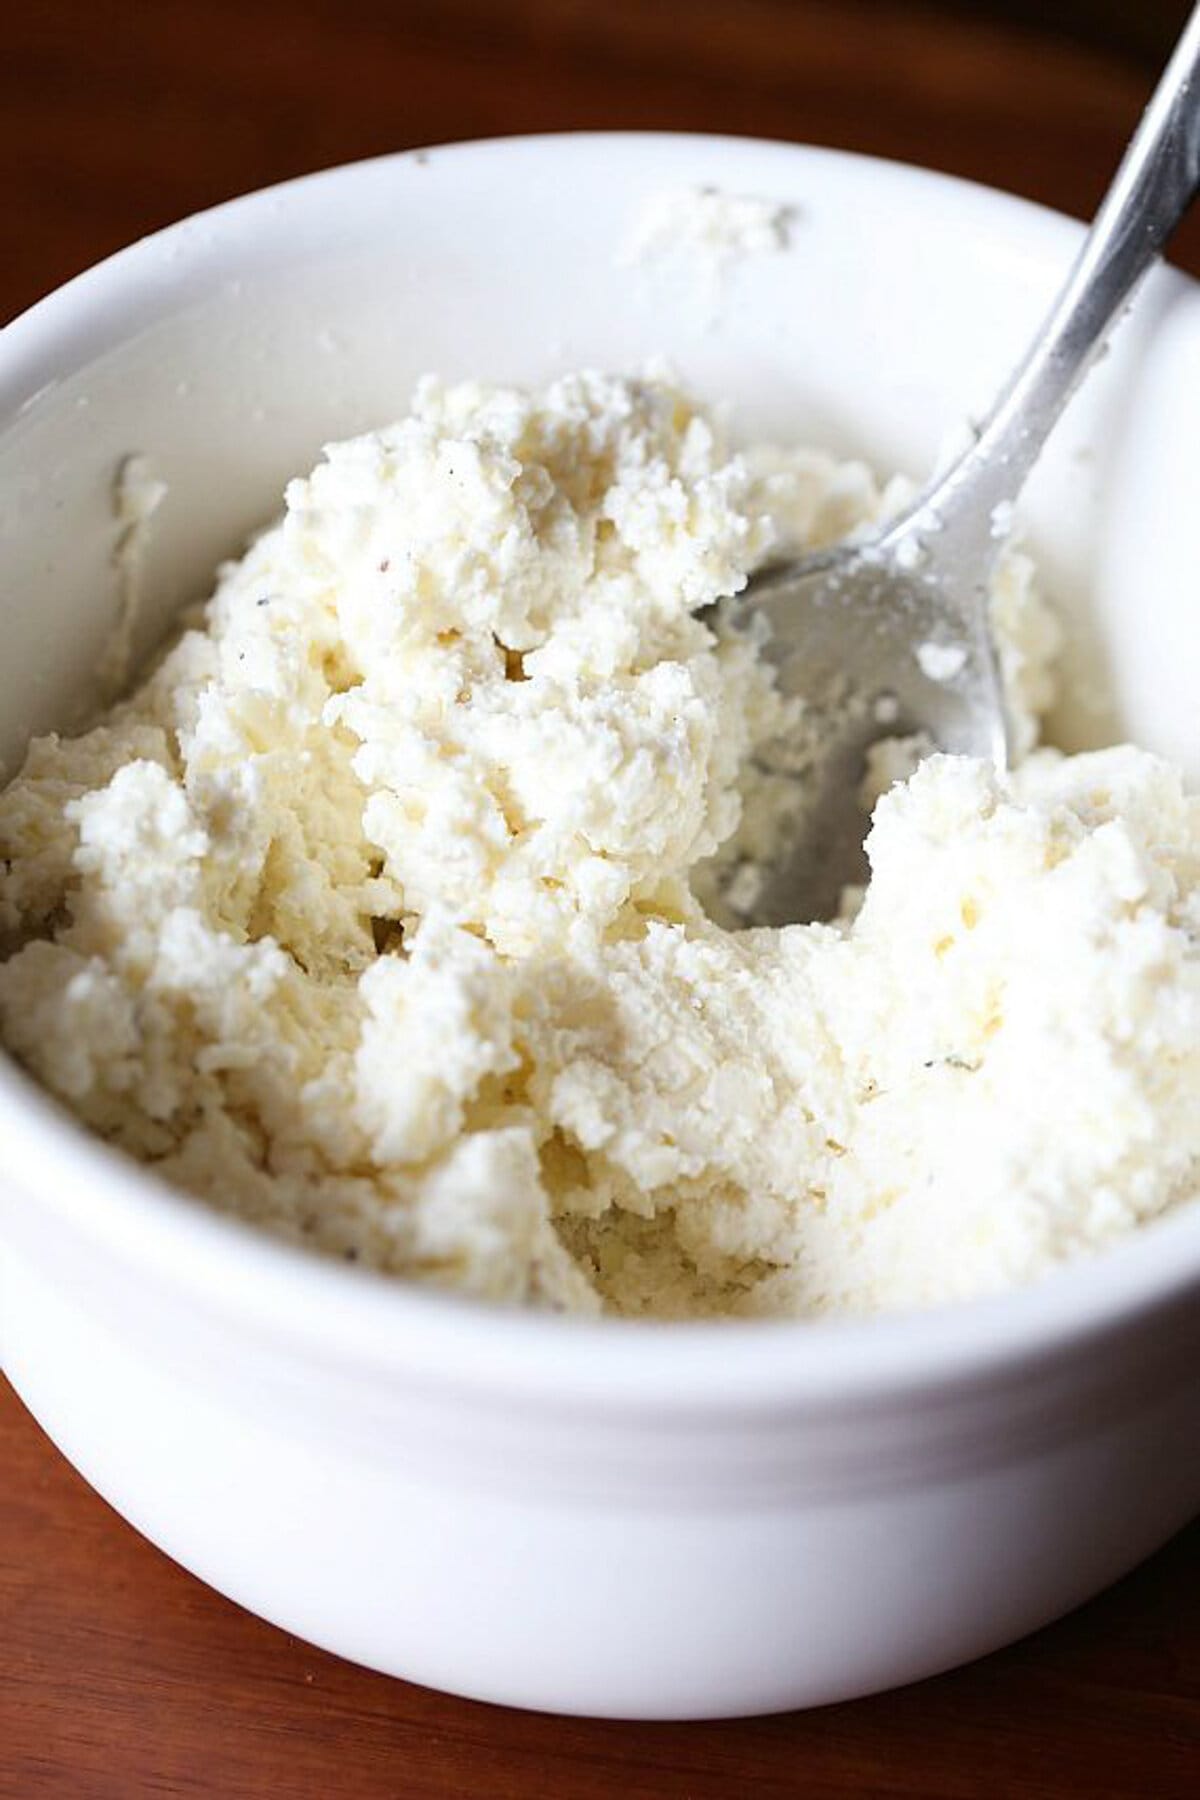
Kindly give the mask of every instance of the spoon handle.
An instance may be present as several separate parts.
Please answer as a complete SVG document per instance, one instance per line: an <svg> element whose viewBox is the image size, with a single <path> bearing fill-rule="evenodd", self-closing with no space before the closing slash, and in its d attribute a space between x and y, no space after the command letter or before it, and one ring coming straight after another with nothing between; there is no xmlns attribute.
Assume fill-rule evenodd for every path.
<svg viewBox="0 0 1200 1800"><path fill-rule="evenodd" d="M936 525L952 532L956 523L966 535L989 527L993 508L1016 497L1050 433L1138 281L1145 274L1181 220L1200 187L1200 3L1193 10L1064 285L1029 350L980 429L974 444L943 476L917 511L936 515Z"/></svg>

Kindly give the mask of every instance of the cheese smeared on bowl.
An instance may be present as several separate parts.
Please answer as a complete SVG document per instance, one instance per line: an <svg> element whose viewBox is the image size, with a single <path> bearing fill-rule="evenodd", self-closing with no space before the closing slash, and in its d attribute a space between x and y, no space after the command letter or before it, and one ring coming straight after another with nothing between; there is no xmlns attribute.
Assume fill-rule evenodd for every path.
<svg viewBox="0 0 1200 1800"><path fill-rule="evenodd" d="M1033 749L1058 638L1023 554L1007 552L993 594L993 619L1024 759L1008 779L969 759L932 755L878 799L868 840L872 879L854 920L773 930L730 930L729 890L766 856L789 799L765 752L797 723L733 597L770 552L834 540L895 504L860 465L764 446L733 456L715 422L666 379L625 380L582 374L535 392L423 383L404 422L330 449L311 475L288 486L285 516L220 573L214 596L136 692L81 738L39 738L0 801L0 1028L9 1051L95 1131L188 1191L292 1239L380 1268L504 1302L660 1316L807 1315L926 1305L1025 1283L1195 1196L1200 1180L1200 809L1174 768L1132 747L1072 757Z"/></svg>

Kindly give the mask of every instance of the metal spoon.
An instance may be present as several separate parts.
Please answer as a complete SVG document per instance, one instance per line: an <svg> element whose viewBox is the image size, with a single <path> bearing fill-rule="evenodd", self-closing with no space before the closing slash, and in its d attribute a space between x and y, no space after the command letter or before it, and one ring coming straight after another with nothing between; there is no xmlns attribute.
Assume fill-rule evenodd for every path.
<svg viewBox="0 0 1200 1800"><path fill-rule="evenodd" d="M781 689L805 698L804 807L776 864L770 870L745 920L770 925L832 916L845 886L865 879L865 815L858 797L868 746L881 737L923 732L940 748L1006 763L1010 745L1001 684L988 621L988 591L1007 528L1006 517L1054 426L1134 289L1182 218L1200 186L1200 4L1194 9L1068 277L1033 343L965 453L901 516L865 545L846 546L762 571L743 597L770 620L769 656L777 663Z"/></svg>

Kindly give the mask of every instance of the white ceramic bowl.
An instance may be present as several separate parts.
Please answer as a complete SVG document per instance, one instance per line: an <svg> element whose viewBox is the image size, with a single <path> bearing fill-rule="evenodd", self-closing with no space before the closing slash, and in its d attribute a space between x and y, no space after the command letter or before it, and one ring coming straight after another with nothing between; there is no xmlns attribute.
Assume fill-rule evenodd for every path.
<svg viewBox="0 0 1200 1800"><path fill-rule="evenodd" d="M306 1257L173 1195L87 1137L7 1064L0 1067L0 1311L6 1372L70 1460L140 1530L218 1589L298 1634L377 1668L459 1692L527 1706L626 1716L720 1715L829 1701L912 1679L985 1652L1070 1608L1154 1549L1200 1505L1200 1206L1105 1257L1005 1300L866 1324L658 1327L500 1314ZM790 146L700 138L583 136L469 145L347 168L248 198L148 240L77 280L8 328L0 349L1 753L13 764L30 733L69 719L112 623L110 479L120 457L140 450L171 485L147 554L143 647L328 440L400 414L420 371L532 380L580 362L625 369L664 349L704 395L731 400L739 428L825 442L921 474L945 433L984 404L1065 267L1079 228L1011 198L898 166ZM1027 511L1049 580L1074 619L1065 736L1078 744L1122 729L1197 766L1196 468L1200 468L1200 294L1180 276L1157 275L1038 473ZM791 249L731 266L714 290L684 262L634 270L617 258L645 195L690 182L783 199L794 207ZM1090 704L1102 672L1113 710Z"/></svg>

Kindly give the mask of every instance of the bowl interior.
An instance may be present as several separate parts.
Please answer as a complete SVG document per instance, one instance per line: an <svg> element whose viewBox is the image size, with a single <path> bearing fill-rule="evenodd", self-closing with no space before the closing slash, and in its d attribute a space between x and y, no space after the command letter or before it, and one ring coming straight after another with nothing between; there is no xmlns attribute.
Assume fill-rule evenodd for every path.
<svg viewBox="0 0 1200 1800"><path fill-rule="evenodd" d="M323 443L400 415L420 373L530 382L578 364L629 370L662 353L703 396L730 405L735 432L817 442L922 477L947 439L980 413L1031 331L1079 239L1073 224L1005 196L897 165L772 143L663 136L572 136L459 146L353 166L239 201L144 242L75 282L8 328L0 355L0 592L6 653L0 665L0 755L11 773L31 732L72 724L95 701L94 675L119 604L111 484L122 458L139 452L168 487L141 546L135 651L147 652L182 602L205 593L215 564L276 511L287 476L309 466ZM1052 734L1070 748L1131 736L1200 770L1195 700L1194 481L1200 450L1200 289L1165 271L1148 283L1104 362L1061 426L1022 508L1050 590L1070 622L1064 700ZM695 184L775 199L790 207L787 248L714 260L682 249L632 263L626 250L648 198Z"/></svg>
<svg viewBox="0 0 1200 1800"><path fill-rule="evenodd" d="M18 319L0 338L0 757L12 773L32 732L76 724L96 701L96 674L120 604L112 481L124 458L139 453L168 488L140 546L135 654L149 652L183 602L207 593L216 563L277 512L285 480L314 461L322 444L400 415L420 374L533 382L578 365L630 370L663 353L702 396L730 407L735 432L817 443L922 478L948 439L982 411L1038 321L1080 238L1079 226L1009 197L915 170L825 151L739 140L625 135L511 140L408 154L312 177L205 214L122 253ZM1200 454L1200 287L1164 270L1147 283L1106 357L1061 425L1022 507L1030 540L1068 625L1064 700L1050 734L1070 749L1130 736L1200 772L1193 493ZM652 1404L690 1369L698 1393L764 1397L765 1367L754 1340L738 1353L720 1329L657 1339L662 1383L648 1382L642 1330L607 1334L599 1363L591 1329L572 1329L573 1352L546 1360L543 1319L495 1316L299 1256L170 1195L80 1134L62 1132L58 1112L21 1082L3 1078L0 1107L11 1176L121 1246L122 1254L294 1326L426 1365L434 1338L447 1368L508 1374L578 1397L589 1384ZM941 1316L823 1327L817 1338L766 1327L781 1389L806 1380L815 1393L939 1372L971 1342L982 1359L1149 1299L1197 1268L1196 1216L1165 1221L1115 1257L1069 1271L1044 1288ZM777 200L791 209L787 248L732 259L723 267L684 251L636 264L625 253L648 198L696 184Z"/></svg>

